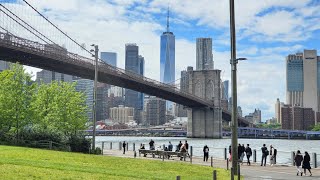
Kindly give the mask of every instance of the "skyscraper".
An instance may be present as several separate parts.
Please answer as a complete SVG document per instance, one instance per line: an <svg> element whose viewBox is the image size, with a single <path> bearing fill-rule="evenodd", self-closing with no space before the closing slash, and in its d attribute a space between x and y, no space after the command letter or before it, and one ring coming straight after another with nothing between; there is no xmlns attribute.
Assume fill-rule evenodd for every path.
<svg viewBox="0 0 320 180"><path fill-rule="evenodd" d="M113 52L101 52L101 59L105 62L111 65L116 67L117 65L117 53Z"/></svg>
<svg viewBox="0 0 320 180"><path fill-rule="evenodd" d="M196 70L213 70L214 68L213 62L212 45L212 38L197 38L196 41Z"/></svg>
<svg viewBox="0 0 320 180"><path fill-rule="evenodd" d="M294 106L298 106L306 108L312 108L315 112L319 112L320 92L320 56L317 56L317 50L304 50L304 52L302 53L291 54L287 56L286 61L286 77L287 75L286 82L287 87L286 96L287 104Z"/></svg>
<svg viewBox="0 0 320 180"><path fill-rule="evenodd" d="M148 102L147 104L146 111L146 119L148 124L151 125L163 125L166 121L166 107L165 100L160 99L155 97L151 97Z"/></svg>
<svg viewBox="0 0 320 180"><path fill-rule="evenodd" d="M161 35L160 46L160 81L164 83L170 84L174 84L175 82L175 36L172 31L171 33L169 27L169 8L168 6L167 17L167 23L166 32L165 32ZM173 103L169 101L166 101L166 106L167 110L172 112L173 110Z"/></svg>
<svg viewBox="0 0 320 180"><path fill-rule="evenodd" d="M222 94L223 92L222 99L227 100L229 99L229 93L228 95L229 91L228 90L229 86L229 82L230 81L227 80L223 81L223 90Z"/></svg>
<svg viewBox="0 0 320 180"><path fill-rule="evenodd" d="M130 71L137 74L144 75L144 58L141 56L139 56L139 47L135 44L126 44L125 51L125 70ZM143 109L143 94L139 92L128 89L126 89L125 92L125 106L129 107L133 107L135 111L135 115L134 116L137 123L140 123L141 117L141 112Z"/></svg>

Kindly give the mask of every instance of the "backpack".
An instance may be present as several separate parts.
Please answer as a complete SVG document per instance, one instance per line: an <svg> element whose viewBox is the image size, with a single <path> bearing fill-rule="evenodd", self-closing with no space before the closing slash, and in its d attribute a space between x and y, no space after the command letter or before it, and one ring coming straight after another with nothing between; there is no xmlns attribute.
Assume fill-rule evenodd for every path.
<svg viewBox="0 0 320 180"><path fill-rule="evenodd" d="M265 152L265 156L268 156L269 155L269 151L267 149Z"/></svg>

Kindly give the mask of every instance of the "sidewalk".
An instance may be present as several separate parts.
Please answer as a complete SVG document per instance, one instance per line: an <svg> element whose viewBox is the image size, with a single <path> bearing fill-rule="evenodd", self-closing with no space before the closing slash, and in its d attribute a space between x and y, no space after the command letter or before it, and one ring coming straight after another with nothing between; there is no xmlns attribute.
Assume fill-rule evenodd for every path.
<svg viewBox="0 0 320 180"><path fill-rule="evenodd" d="M301 180L302 178L310 180L320 180L320 169L318 168L311 170L313 175L312 177L308 176L296 176L296 168L292 166L285 166L279 165L271 166L269 165L261 167L259 163L251 163L251 166L247 166L245 162L240 168L241 170L241 175L243 175L246 180ZM134 158L134 151L127 151L125 155L119 150L110 150L104 149L104 155L111 156L123 157L128 158ZM192 157L192 164L196 164L200 165L211 166L211 159L209 158L208 162L203 162L202 157ZM227 167L227 161L220 159L213 159L213 166L226 169ZM185 161L181 161L176 157L172 159L166 159L163 161L169 162L179 162L190 163L190 159L188 157ZM138 150L136 158L146 159L151 160L158 160L162 161L162 159L158 158L152 158L151 156L145 157L139 157ZM229 162L229 169L231 165Z"/></svg>

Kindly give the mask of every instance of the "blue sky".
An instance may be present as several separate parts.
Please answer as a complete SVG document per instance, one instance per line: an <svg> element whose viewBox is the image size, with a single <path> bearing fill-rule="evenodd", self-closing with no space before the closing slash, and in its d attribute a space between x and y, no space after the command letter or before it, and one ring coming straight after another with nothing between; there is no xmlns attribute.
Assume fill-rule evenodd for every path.
<svg viewBox="0 0 320 180"><path fill-rule="evenodd" d="M140 54L145 57L145 64L146 76L159 80L160 72L160 36L166 25L166 11L168 3L170 4L170 30L176 35L176 78L180 78L180 72L190 65L195 67L195 41L197 37L211 37L213 41L214 65L216 69L222 69L222 80L230 79L230 68L229 7L229 0L177 0L173 1L159 0L44 0L28 0L31 4L35 6L56 24L81 43L91 44L93 42L99 45L100 51L112 51L118 53L118 61L119 67L124 67L124 51L125 43L137 43L140 48ZM307 49L320 49L320 25L319 21L320 15L320 1L316 0L235 0L237 41L237 57L245 57L249 60L238 63L238 103L242 108L244 115L253 112L255 108L261 109L263 121L274 116L274 105L278 97L285 103L285 56Z"/></svg>

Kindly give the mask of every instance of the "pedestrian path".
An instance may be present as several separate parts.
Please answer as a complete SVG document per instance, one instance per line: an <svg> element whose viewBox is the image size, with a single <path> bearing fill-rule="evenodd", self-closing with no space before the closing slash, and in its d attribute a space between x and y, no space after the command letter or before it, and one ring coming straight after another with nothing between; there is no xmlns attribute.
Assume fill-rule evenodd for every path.
<svg viewBox="0 0 320 180"><path fill-rule="evenodd" d="M314 180L320 180L320 168L312 169L313 177L307 176L296 176L296 168L292 166L285 166L281 165L269 166L269 165L260 167L260 164L254 163L253 162L251 166L247 166L245 162L240 167L241 173L245 178L245 180L299 180L303 179ZM125 155L119 150L104 150L103 154L109 156L113 156L129 158L134 158L134 151L127 151ZM192 157L192 164L195 164L207 166L211 166L211 159L209 158L208 162L203 162L203 157ZM223 168L226 169L227 167L227 161L220 159L213 159L213 167ZM177 161L185 163L191 163L189 158L186 159L186 161L181 161L176 157L172 159L166 159L163 161L170 162L177 162ZM150 156L147 157L139 156L137 150L136 158L146 159L151 160L157 160L161 161L161 158L153 158ZM229 165L231 166L231 162Z"/></svg>

